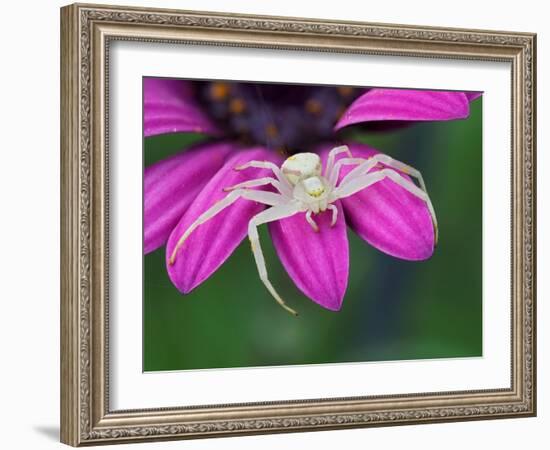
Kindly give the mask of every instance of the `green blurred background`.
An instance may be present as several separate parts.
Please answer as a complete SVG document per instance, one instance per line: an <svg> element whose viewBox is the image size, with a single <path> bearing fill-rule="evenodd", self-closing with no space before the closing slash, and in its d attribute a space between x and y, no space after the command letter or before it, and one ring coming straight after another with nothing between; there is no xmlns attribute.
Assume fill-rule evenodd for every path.
<svg viewBox="0 0 550 450"><path fill-rule="evenodd" d="M371 145L421 171L437 213L440 233L438 245L431 259L421 262L403 261L384 254L370 246L348 229L350 244L350 270L348 287L341 311L333 312L324 309L305 297L293 284L278 259L264 225L260 236L271 280L286 302L301 314L296 318L287 313L275 302L259 279L253 257L246 239L215 274L191 293L183 296L171 283L166 273L164 247L144 257L144 311L143 370L149 371L329 363L482 356L482 98L471 103L471 113L468 119L448 122L422 123L393 132L371 132L348 130L348 137ZM145 139L144 164L149 165L205 138L199 135L174 134Z"/></svg>

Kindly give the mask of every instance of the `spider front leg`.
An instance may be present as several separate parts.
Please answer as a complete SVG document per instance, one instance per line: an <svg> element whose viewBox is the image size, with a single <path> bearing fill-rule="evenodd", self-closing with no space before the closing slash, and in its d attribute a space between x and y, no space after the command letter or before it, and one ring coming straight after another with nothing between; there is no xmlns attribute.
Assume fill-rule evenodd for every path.
<svg viewBox="0 0 550 450"><path fill-rule="evenodd" d="M279 181L274 178L270 177L265 177L263 178L255 179L242 182L230 187L225 187L223 190L227 192L232 191L237 189L266 186L270 184L280 193L286 196L291 194L287 188L288 187L284 185Z"/></svg>
<svg viewBox="0 0 550 450"><path fill-rule="evenodd" d="M420 172L416 169L406 164L394 159L387 155L383 154L377 154L372 158L387 166L398 170L417 179L422 190L427 193L427 190L422 176Z"/></svg>
<svg viewBox="0 0 550 450"><path fill-rule="evenodd" d="M174 264L178 251L192 232L201 224L209 220L240 198L254 201L271 206L288 203L288 201L282 195L270 192L242 189L238 189L231 192L225 197L213 205L199 216L189 227L179 239L170 256L169 261L170 266Z"/></svg>
<svg viewBox="0 0 550 450"><path fill-rule="evenodd" d="M297 315L296 311L286 305L286 304L274 288L268 278L265 260L261 247L257 227L260 225L282 219L293 215L300 211L299 205L295 203L291 203L274 206L256 215L250 220L248 228L248 233L253 253L259 274L261 280L271 294L282 307L293 315Z"/></svg>
<svg viewBox="0 0 550 450"><path fill-rule="evenodd" d="M424 201L427 206L431 216L434 228L435 236L435 241L437 244L438 234L438 230L437 221L434 209L428 194L417 186L411 181L403 177L393 169L386 168L372 173L366 173L352 177L347 178L351 173L343 179L341 184L335 189L334 194L336 199L348 197L386 178L389 178L412 194Z"/></svg>
<svg viewBox="0 0 550 450"><path fill-rule="evenodd" d="M435 211L430 199L421 173L413 167L394 159L387 155L383 154L376 154L352 170L342 180L340 187L355 179L363 177L379 163L400 171L417 179L420 186L420 189L411 181L401 176L392 170L384 169L379 172L388 171L388 177L406 189L413 194L425 201L430 212L435 231L435 237L436 243L438 238L438 226Z"/></svg>
<svg viewBox="0 0 550 450"><path fill-rule="evenodd" d="M329 178L329 174L332 172L336 156L341 153L346 153L349 158L352 158L352 155L347 145L341 145L343 146L336 147L332 149L329 153L325 170L325 177Z"/></svg>
<svg viewBox="0 0 550 450"><path fill-rule="evenodd" d="M345 176L341 184L345 183L347 181L365 174L375 167L379 163L381 163L413 177L417 179L422 190L427 193L427 190L421 173L416 169L406 164L394 159L387 155L383 154L377 154L367 159L364 159L363 162L356 167ZM342 162L345 162L343 158Z"/></svg>
<svg viewBox="0 0 550 450"><path fill-rule="evenodd" d="M275 163L268 161L250 161L242 165L234 168L238 171L244 170L248 168L256 168L267 169L271 170L279 182L281 186L281 192L287 195L291 196L292 192L292 187L289 183L287 179L282 172L282 171Z"/></svg>
<svg viewBox="0 0 550 450"><path fill-rule="evenodd" d="M345 165L355 165L359 166L369 160L362 158L342 158L336 162L331 171L327 171L327 177L331 186L335 187L337 184L341 169Z"/></svg>

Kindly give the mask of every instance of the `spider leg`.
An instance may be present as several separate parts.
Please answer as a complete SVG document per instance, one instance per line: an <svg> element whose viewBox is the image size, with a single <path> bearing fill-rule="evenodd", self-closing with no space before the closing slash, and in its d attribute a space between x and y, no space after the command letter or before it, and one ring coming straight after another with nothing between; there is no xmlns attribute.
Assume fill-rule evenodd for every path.
<svg viewBox="0 0 550 450"><path fill-rule="evenodd" d="M389 167L393 168L413 177L417 179L422 190L428 193L421 173L416 169L406 164L394 159L387 155L383 154L378 154L364 160L366 163L358 166L346 175L341 184L342 184L348 180L367 173L379 163L381 163Z"/></svg>
<svg viewBox="0 0 550 450"><path fill-rule="evenodd" d="M290 193L292 192L292 187L287 180L287 179L283 174L281 169L275 163L268 161L250 161L240 166L236 166L234 170L240 171L249 168L256 168L267 169L271 170L280 183L288 188Z"/></svg>
<svg viewBox="0 0 550 450"><path fill-rule="evenodd" d="M341 186L357 178L361 178L379 163L381 163L392 168L400 171L417 179L423 194L419 192L419 188L415 184L391 170L388 171L388 177L406 189L413 194L425 201L430 212L436 233L435 238L437 243L438 235L438 226L434 208L429 197L422 175L418 170L406 164L394 159L387 155L383 154L377 154L370 158L347 174L341 182ZM384 170L379 171L383 172Z"/></svg>
<svg viewBox="0 0 550 450"><path fill-rule="evenodd" d="M319 232L319 228L317 224L313 218L312 217L313 210L308 210L305 215L306 220L310 225L315 232Z"/></svg>
<svg viewBox="0 0 550 450"><path fill-rule="evenodd" d="M327 209L330 209L332 212L331 227L334 227L336 223L338 215L338 211L337 207L333 204L330 204Z"/></svg>
<svg viewBox="0 0 550 450"><path fill-rule="evenodd" d="M336 156L341 153L347 153L348 157L352 159L352 155L350 151L348 146L344 145L340 146L332 149L329 153L327 163L325 170L325 176L328 177L333 168L335 159Z"/></svg>
<svg viewBox="0 0 550 450"><path fill-rule="evenodd" d="M225 187L223 190L227 192L242 188L247 188L263 186L270 184L278 190L278 192L286 196L291 196L292 192L287 186L283 184L279 181L274 178L270 177L265 177L263 178L255 179L242 182L230 187Z"/></svg>
<svg viewBox="0 0 550 450"><path fill-rule="evenodd" d="M412 194L424 201L426 204L430 213L434 227L435 235L435 241L437 244L438 234L438 229L437 220L434 209L428 194L417 186L411 181L401 176L395 170L389 169L382 169L382 170L370 173L363 174L347 180L347 176L334 192L335 198L338 199L348 197L386 178L389 178Z"/></svg>
<svg viewBox="0 0 550 450"><path fill-rule="evenodd" d="M239 199L242 198L272 206L288 203L287 201L282 195L270 192L242 189L238 189L231 192L225 197L213 205L199 216L189 227L179 239L169 259L169 264L173 265L175 261L177 253L191 233L200 225L209 220Z"/></svg>
<svg viewBox="0 0 550 450"><path fill-rule="evenodd" d="M376 154L373 158L387 166L391 167L400 171L417 179L422 190L428 193L422 176L420 172L416 169L406 164L394 159L387 155L383 154Z"/></svg>
<svg viewBox="0 0 550 450"><path fill-rule="evenodd" d="M286 305L284 301L276 291L268 278L265 260L261 247L257 227L262 224L282 219L293 215L300 211L299 205L295 203L283 204L277 205L259 213L250 220L248 228L248 233L251 244L252 250L261 280L271 294L275 299L284 309L293 314L297 315L296 311Z"/></svg>
<svg viewBox="0 0 550 450"><path fill-rule="evenodd" d="M347 165L360 165L368 160L362 158L343 158L338 160L330 172L327 172L327 176L330 184L334 187L337 184L340 173L342 166Z"/></svg>
<svg viewBox="0 0 550 450"><path fill-rule="evenodd" d="M335 201L336 200L348 197L356 193L385 178L387 176L381 171L376 171L376 172L364 174L362 176L358 176L348 180L348 177L345 177L341 184L333 191Z"/></svg>
<svg viewBox="0 0 550 450"><path fill-rule="evenodd" d="M378 161L373 157L369 157L371 158L365 159L348 173L342 180L340 184L341 185L345 184L350 180L362 175L366 174L368 172L378 164Z"/></svg>

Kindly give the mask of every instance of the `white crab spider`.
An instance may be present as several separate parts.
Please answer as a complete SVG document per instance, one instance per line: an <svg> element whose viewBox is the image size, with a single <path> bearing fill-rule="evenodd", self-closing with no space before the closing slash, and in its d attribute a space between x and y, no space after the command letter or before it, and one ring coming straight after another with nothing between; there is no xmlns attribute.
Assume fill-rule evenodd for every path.
<svg viewBox="0 0 550 450"><path fill-rule="evenodd" d="M386 178L390 179L414 195L426 202L431 215L437 240L437 223L435 213L420 172L415 169L384 154L378 154L368 158L354 158L347 146L339 146L330 151L323 176L320 156L313 153L298 153L286 159L280 168L274 163L267 161L251 161L234 169L243 170L250 168L271 169L273 176L249 180L230 187L223 188L230 193L198 217L181 236L173 250L168 263L174 264L178 251L192 232L201 224L207 221L240 198L246 199L264 204L271 207L254 216L249 222L248 233L260 278L270 293L282 307L293 314L298 315L292 308L288 307L269 281L264 256L261 248L257 229L259 225L289 217L299 212L305 212L305 219L316 232L320 231L312 215L328 210L332 212L332 227L336 223L338 210L333 203L338 200L352 195ZM338 183L339 173L343 165L356 165L353 169ZM405 178L392 169L396 169L417 179L420 186ZM251 188L272 185L277 192L258 191ZM374 172L370 172L379 162L388 167ZM335 162L336 156L343 153L347 156Z"/></svg>

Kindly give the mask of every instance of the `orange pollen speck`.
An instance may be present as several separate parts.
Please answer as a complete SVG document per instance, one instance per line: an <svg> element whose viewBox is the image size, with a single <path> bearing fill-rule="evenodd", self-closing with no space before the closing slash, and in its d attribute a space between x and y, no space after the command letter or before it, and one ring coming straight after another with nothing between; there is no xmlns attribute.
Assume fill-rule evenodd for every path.
<svg viewBox="0 0 550 450"><path fill-rule="evenodd" d="M230 101L229 105L229 109L231 113L236 114L240 114L244 112L246 108L246 104L244 100L240 98L234 98Z"/></svg>
<svg viewBox="0 0 550 450"><path fill-rule="evenodd" d="M353 93L353 89L354 88L350 87L340 86L342 87L338 87L337 89L340 95L346 97L352 94Z"/></svg>
<svg viewBox="0 0 550 450"><path fill-rule="evenodd" d="M210 91L211 97L216 100L222 100L226 98L229 94L229 92L230 88L228 84L223 82L217 82L212 84Z"/></svg>
<svg viewBox="0 0 550 450"><path fill-rule="evenodd" d="M266 126L265 131L268 137L271 138L275 138L278 134L278 130L275 124L270 124Z"/></svg>
<svg viewBox="0 0 550 450"><path fill-rule="evenodd" d="M306 112L307 111L312 114L318 114L322 111L322 107L321 103L317 100L313 99L308 99L305 105Z"/></svg>

